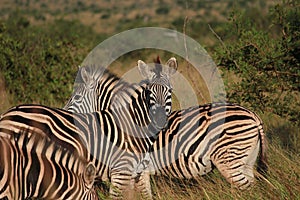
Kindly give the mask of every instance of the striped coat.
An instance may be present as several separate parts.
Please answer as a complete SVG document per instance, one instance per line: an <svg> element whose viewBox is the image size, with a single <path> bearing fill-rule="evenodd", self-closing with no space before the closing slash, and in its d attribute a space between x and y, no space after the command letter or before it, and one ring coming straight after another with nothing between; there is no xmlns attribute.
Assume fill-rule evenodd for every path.
<svg viewBox="0 0 300 200"><path fill-rule="evenodd" d="M253 172L256 159L259 157L258 163L261 169L266 169L266 141L261 120L256 114L241 106L228 103L214 103L201 106L201 105L173 112L168 119L168 126L158 134L158 139L154 142L150 156L150 167L149 171L153 174L160 174L180 178L195 178L200 175L208 173L215 166L230 183L241 189L247 188L253 182L254 174ZM81 95L82 102L93 102L100 107L110 107L110 95L117 93L118 88L110 89L102 85L103 80L109 82L105 74L92 81L95 86L105 88L104 91L109 94L105 100L99 100L102 95L102 91L92 89L80 91L75 91L75 95ZM93 111L94 107L90 107L86 106L85 110ZM144 179L149 180L146 174ZM74 103L74 106L80 106Z"/></svg>
<svg viewBox="0 0 300 200"><path fill-rule="evenodd" d="M171 97L169 86L166 82L169 77L155 74L152 82L146 82L140 85L133 84L118 92L115 96L111 108L100 112L77 114L62 110L39 105L23 105L12 108L1 116L0 123L0 138L11 141L10 149L10 153L16 152L12 149L16 143L11 142L20 137L29 138L33 143L22 142L17 148L27 149L29 159L21 164L17 162L23 155L18 152L15 156L15 165L18 170L13 173L8 173L4 161L2 168L3 173L0 180L6 188L10 188L16 181L22 183L20 173L24 174L23 183L17 186L18 191L34 190L19 196L17 190L4 189L0 188L0 195L17 199L33 198L49 198L53 196L57 197L67 188L67 194L71 195L69 186L74 184L82 190L81 196L89 189L88 197L94 197L93 180L111 180L111 194L113 198L118 198L128 190L132 189L131 182L144 171L144 158L159 131L166 123L162 123L161 115L166 115L170 111L168 102ZM57 166L52 172L64 171L48 185L42 177L49 171L49 166ZM70 154L79 159L78 163L82 166L77 172L65 157L66 154ZM43 157L46 153L52 160L48 162L38 161L36 166L32 166L33 157ZM52 148L48 154L44 150L49 144L42 141L49 141L60 148ZM72 180L78 180L83 177L82 183L89 186L86 190ZM31 174L24 170L24 164L29 171L36 167L40 169L47 168L48 170L36 170ZM35 187L25 184L28 180L35 184ZM167 91L158 97L156 91ZM45 184L52 190L45 190ZM11 177L19 177L11 182ZM68 186L60 187L61 183Z"/></svg>

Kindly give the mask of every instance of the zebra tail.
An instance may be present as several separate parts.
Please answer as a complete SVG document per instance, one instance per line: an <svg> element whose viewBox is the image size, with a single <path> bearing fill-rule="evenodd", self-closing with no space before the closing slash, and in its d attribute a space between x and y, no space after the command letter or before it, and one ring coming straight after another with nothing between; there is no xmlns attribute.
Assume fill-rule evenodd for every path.
<svg viewBox="0 0 300 200"><path fill-rule="evenodd" d="M263 129L262 124L259 125L259 129L260 147L261 147L260 150L259 157L257 165L257 171L261 174L263 175L267 173L268 169L267 162L267 157L266 153L267 147L267 143L266 136Z"/></svg>

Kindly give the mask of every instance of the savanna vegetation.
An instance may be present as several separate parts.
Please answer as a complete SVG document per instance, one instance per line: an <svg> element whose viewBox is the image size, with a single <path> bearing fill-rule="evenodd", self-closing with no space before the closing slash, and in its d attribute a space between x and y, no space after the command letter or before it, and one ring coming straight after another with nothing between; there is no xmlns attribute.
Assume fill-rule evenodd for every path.
<svg viewBox="0 0 300 200"><path fill-rule="evenodd" d="M264 126L268 139L268 152L269 172L263 176L259 174L254 187L246 191L239 191L231 187L216 170L211 173L196 180L175 180L168 177L152 177L152 186L156 199L300 199L300 60L300 8L298 0L274 1L257 0L253 1L211 1L159 0L151 1L143 0L138 3L134 1L104 1L59 0L53 1L16 0L0 2L0 111L2 112L14 105L25 103L38 103L51 106L62 107L71 93L78 66L90 51L103 40L119 32L137 27L152 26L164 27L184 32L204 46L217 65L223 77L226 87L227 101L238 103L258 113L264 121ZM138 58L149 61L149 55L155 57L155 51L148 52L136 51L121 57L113 65L111 70L120 75L128 70ZM199 80L185 70L186 64L182 60L178 69L192 82L197 91L207 89L198 85ZM200 103L209 102L204 92L200 92ZM107 198L105 191L99 188L99 197ZM160 56L164 58L164 52L160 52Z"/></svg>

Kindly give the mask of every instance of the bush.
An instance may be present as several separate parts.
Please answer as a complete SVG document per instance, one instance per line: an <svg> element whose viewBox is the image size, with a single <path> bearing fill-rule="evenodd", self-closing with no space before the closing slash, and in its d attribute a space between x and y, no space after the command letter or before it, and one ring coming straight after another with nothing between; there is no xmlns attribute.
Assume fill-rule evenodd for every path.
<svg viewBox="0 0 300 200"><path fill-rule="evenodd" d="M170 8L166 6L163 6L156 9L156 14L163 15L167 15L169 13L170 9Z"/></svg>
<svg viewBox="0 0 300 200"><path fill-rule="evenodd" d="M300 83L300 50L299 52L300 43L299 39L300 35L300 16L299 7L291 5L296 3L296 1L290 1L289 4L283 4L274 6L269 12L269 16L272 21L268 26L268 30L262 30L251 18L247 18L244 13L233 12L230 18L230 21L227 27L228 34L222 36L227 39L216 50L217 52L215 56L219 66L224 69L224 74L230 74L227 83L227 93L229 101L245 104L257 111L268 111L288 119L293 122L300 124L300 101L299 97Z"/></svg>
<svg viewBox="0 0 300 200"><path fill-rule="evenodd" d="M14 15L14 17L10 18L5 22L2 22L0 26L0 70L5 80L5 86L13 100L10 104L31 103L39 103L52 106L62 106L68 98L73 88L73 84L77 71L78 67L88 53L95 45L99 43L99 39L92 35L92 29L83 26L77 22L72 22L61 20L56 21L52 24L37 27L30 25L28 20L22 16Z"/></svg>

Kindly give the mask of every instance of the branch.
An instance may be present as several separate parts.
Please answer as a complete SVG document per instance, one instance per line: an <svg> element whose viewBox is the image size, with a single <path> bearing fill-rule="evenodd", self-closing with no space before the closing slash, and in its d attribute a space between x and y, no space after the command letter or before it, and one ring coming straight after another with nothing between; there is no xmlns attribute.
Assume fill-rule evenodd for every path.
<svg viewBox="0 0 300 200"><path fill-rule="evenodd" d="M210 25L209 23L208 25L210 30L218 40L219 40L223 47L226 51L229 57L230 53L230 52L226 45L221 38L213 29ZM236 61L234 59L233 61L234 63L239 70L240 68L240 67Z"/></svg>
<svg viewBox="0 0 300 200"><path fill-rule="evenodd" d="M189 66L189 60L187 47L186 40L186 28L188 21L188 16L186 16L184 20L183 30L184 38L183 37L184 41L184 45L186 57L185 59L188 61L188 68Z"/></svg>

